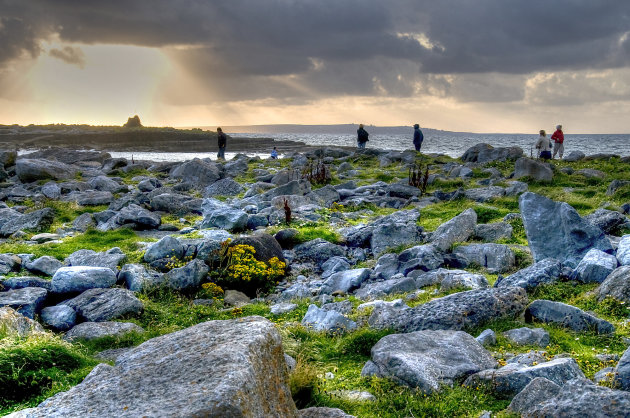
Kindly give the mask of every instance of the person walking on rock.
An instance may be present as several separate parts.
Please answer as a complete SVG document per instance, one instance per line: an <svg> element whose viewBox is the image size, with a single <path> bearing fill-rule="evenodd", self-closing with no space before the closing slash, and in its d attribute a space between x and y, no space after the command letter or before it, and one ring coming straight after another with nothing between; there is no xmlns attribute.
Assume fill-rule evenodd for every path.
<svg viewBox="0 0 630 418"><path fill-rule="evenodd" d="M217 129L218 143L218 149L217 158L220 159L225 159L225 151L227 139L226 135L223 133L222 128L218 127Z"/></svg>
<svg viewBox="0 0 630 418"><path fill-rule="evenodd" d="M417 152L419 152L421 148L424 137L422 132L419 127L419 124L415 124L414 126L413 143Z"/></svg>
<svg viewBox="0 0 630 418"><path fill-rule="evenodd" d="M366 145L369 139L368 140L369 133L364 129L363 124L360 124L358 129L357 132L357 145L359 149L365 149Z"/></svg>
<svg viewBox="0 0 630 418"><path fill-rule="evenodd" d="M551 154L551 144L550 139L546 137L546 133L544 130L540 130L540 135L536 143L535 148L539 150L539 158L546 160L551 159L552 155Z"/></svg>
<svg viewBox="0 0 630 418"><path fill-rule="evenodd" d="M551 138L554 142L552 159L555 159L557 153L562 160L564 149L563 143L564 141L564 137L562 129L562 125L556 125L556 131L552 134Z"/></svg>

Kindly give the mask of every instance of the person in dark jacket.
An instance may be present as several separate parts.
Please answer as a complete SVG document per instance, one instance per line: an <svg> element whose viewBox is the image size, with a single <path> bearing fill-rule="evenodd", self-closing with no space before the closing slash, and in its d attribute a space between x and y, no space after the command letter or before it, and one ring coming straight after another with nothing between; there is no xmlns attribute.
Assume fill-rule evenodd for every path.
<svg viewBox="0 0 630 418"><path fill-rule="evenodd" d="M218 143L218 149L217 158L220 159L225 159L225 151L227 139L226 135L223 133L222 128L218 127L217 129Z"/></svg>
<svg viewBox="0 0 630 418"><path fill-rule="evenodd" d="M357 132L357 144L358 148L363 149L364 149L369 139L368 140L369 133L364 129L363 124L360 124L358 129Z"/></svg>
<svg viewBox="0 0 630 418"><path fill-rule="evenodd" d="M419 127L419 124L415 124L414 127L413 143L417 152L419 152L424 138L423 134Z"/></svg>

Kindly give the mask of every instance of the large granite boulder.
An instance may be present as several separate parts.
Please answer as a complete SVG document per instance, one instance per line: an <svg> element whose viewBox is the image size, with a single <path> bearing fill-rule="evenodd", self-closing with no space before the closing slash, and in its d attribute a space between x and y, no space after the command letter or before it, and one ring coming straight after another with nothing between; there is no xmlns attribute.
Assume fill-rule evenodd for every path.
<svg viewBox="0 0 630 418"><path fill-rule="evenodd" d="M369 324L374 328L386 329L391 328L400 332L411 332L421 330L463 330L477 327L492 320L513 318L521 314L527 306L528 300L525 289L514 287L509 288L473 290L457 293L436 299L414 308L397 310L393 312L383 307L376 307L369 319Z"/></svg>
<svg viewBox="0 0 630 418"><path fill-rule="evenodd" d="M584 217L586 221L601 229L608 234L616 234L621 229L630 224L627 217L618 212L600 208L591 214Z"/></svg>
<svg viewBox="0 0 630 418"><path fill-rule="evenodd" d="M513 178L516 179L527 177L537 181L551 182L553 178L553 171L548 163L541 162L528 158L519 158L515 164L515 169Z"/></svg>
<svg viewBox="0 0 630 418"><path fill-rule="evenodd" d="M18 158L16 162L16 173L21 182L28 183L47 179L60 180L71 179L75 177L77 171L76 168L64 163L56 161L42 159Z"/></svg>
<svg viewBox="0 0 630 418"><path fill-rule="evenodd" d="M583 311L576 307L559 302L544 300L536 300L530 304L525 312L525 318L529 323L533 320L546 323L552 323L569 328L577 332L591 331L595 331L600 334L608 334L615 331L614 326L610 323L593 315Z"/></svg>
<svg viewBox="0 0 630 418"><path fill-rule="evenodd" d="M53 209L49 208L45 208L24 214L18 214L12 217L8 222L0 220L0 237L7 237L19 231L27 229L36 232L41 232L47 230L53 223L55 214ZM4 211L10 211L15 212L8 208Z"/></svg>
<svg viewBox="0 0 630 418"><path fill-rule="evenodd" d="M78 385L47 400L37 408L33 415L52 417L116 416L121 417L156 416L276 417L296 417L297 413L288 385L288 373L280 335L272 323L259 316L225 321L209 321L177 332L152 339L121 355L114 366L103 364L98 366Z"/></svg>
<svg viewBox="0 0 630 418"><path fill-rule="evenodd" d="M128 289L135 292L140 292L159 287L163 282L163 274L160 273L153 270L149 270L140 264L125 264L121 269L118 276L118 281L125 283Z"/></svg>
<svg viewBox="0 0 630 418"><path fill-rule="evenodd" d="M87 290L76 297L72 299L64 301L63 305L67 306L75 310L81 319L92 322L100 322L107 321L118 318L126 314L139 314L144 308L143 303L137 299L132 291L118 288L108 289L95 288Z"/></svg>
<svg viewBox="0 0 630 418"><path fill-rule="evenodd" d="M208 267L202 260L196 259L188 263L183 267L172 269L162 277L162 282L171 289L178 290L197 288L206 277L209 271Z"/></svg>
<svg viewBox="0 0 630 418"><path fill-rule="evenodd" d="M448 251L455 242L463 242L469 239L474 233L477 221L477 213L472 209L468 209L465 211L439 226L433 233L430 240L436 247L443 251Z"/></svg>
<svg viewBox="0 0 630 418"><path fill-rule="evenodd" d="M574 208L564 202L555 202L543 196L530 192L526 192L519 197L519 205L530 248L535 261L539 261L548 258L555 258L567 265L574 268L592 247L605 252L611 252L612 248L603 231L582 219Z"/></svg>
<svg viewBox="0 0 630 418"><path fill-rule="evenodd" d="M426 393L439 391L442 386L452 386L456 383L463 381L469 375L483 370L495 367L497 363L489 352L473 337L462 331L427 331L414 332L406 334L394 334L383 337L371 350L371 359L363 368L362 375L373 375L384 378L391 378L397 383L419 389Z"/></svg>
<svg viewBox="0 0 630 418"><path fill-rule="evenodd" d="M27 287L20 289L13 289L6 292L0 292L0 307L9 307L14 309L18 312L26 317L33 319L35 315L41 310L48 294L48 290L38 287Z"/></svg>
<svg viewBox="0 0 630 418"><path fill-rule="evenodd" d="M72 328L77 323L77 315L74 309L66 305L62 305L52 306L42 309L40 316L42 323L58 331L66 331Z"/></svg>
<svg viewBox="0 0 630 418"><path fill-rule="evenodd" d="M503 278L495 282L495 287L521 287L529 291L534 290L538 285L554 283L558 280L562 273L562 263L555 259L549 257L530 266L520 270L513 274Z"/></svg>
<svg viewBox="0 0 630 418"><path fill-rule="evenodd" d="M472 375L463 384L468 387L486 387L491 390L494 395L499 398L511 398L525 388L533 379L541 377L545 378L559 385L576 378L584 378L584 374L574 359L570 358L561 358L550 361L530 366L517 363L511 363L498 369L488 369Z"/></svg>

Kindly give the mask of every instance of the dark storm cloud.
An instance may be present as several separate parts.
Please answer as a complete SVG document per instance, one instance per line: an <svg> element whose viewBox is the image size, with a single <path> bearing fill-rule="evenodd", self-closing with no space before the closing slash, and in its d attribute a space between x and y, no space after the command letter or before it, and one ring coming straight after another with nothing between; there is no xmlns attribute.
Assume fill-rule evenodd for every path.
<svg viewBox="0 0 630 418"><path fill-rule="evenodd" d="M0 0L0 41L9 47L0 49L0 65L25 53L37 55L42 41L55 36L70 44L123 44L165 48L188 75L208 82L207 91L221 98L241 99L310 97L349 94L403 96L428 92L453 96L461 100L500 101L521 100L525 81L520 75L543 71L575 71L626 67L630 61L630 2L615 0L513 0L393 0L385 2L377 0L240 0L218 1L196 0L111 0L106 2L93 0L34 0L28 1ZM457 75L451 79L440 75Z"/></svg>

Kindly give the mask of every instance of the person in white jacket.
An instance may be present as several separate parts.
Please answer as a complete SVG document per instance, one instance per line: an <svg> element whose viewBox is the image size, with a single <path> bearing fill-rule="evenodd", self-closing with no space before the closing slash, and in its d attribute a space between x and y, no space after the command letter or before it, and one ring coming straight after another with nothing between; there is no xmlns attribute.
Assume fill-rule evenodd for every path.
<svg viewBox="0 0 630 418"><path fill-rule="evenodd" d="M536 143L535 148L539 150L539 158L546 160L551 159L552 155L551 156L551 151L552 147L551 142L546 136L546 132L544 130L540 130L540 135Z"/></svg>

